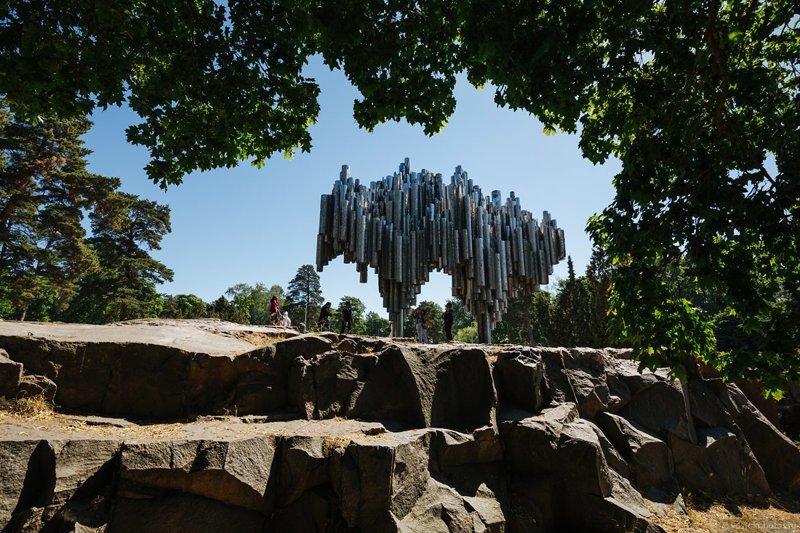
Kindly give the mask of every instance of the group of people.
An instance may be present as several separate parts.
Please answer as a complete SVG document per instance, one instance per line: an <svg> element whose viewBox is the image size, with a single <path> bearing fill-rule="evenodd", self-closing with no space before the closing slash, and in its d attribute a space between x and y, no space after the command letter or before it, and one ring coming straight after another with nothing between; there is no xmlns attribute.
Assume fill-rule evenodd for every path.
<svg viewBox="0 0 800 533"><path fill-rule="evenodd" d="M418 307L414 313L418 342L426 344L430 342L427 334L428 318L428 314L426 309L422 307ZM453 340L452 329L454 316L451 302L447 302L443 315L444 330L446 342L449 342Z"/></svg>
<svg viewBox="0 0 800 533"><path fill-rule="evenodd" d="M425 344L430 343L427 332L428 322L427 309L418 306L414 313L418 341ZM353 326L353 313L351 301L345 301L340 314L340 334L351 333ZM289 319L287 314L280 310L277 296L272 296L269 309L271 324L281 326L291 325L286 323ZM333 314L332 302L326 302L321 309L316 325L319 330L329 331ZM451 302L447 302L443 315L444 329L446 341L449 342L453 340L452 329L454 316Z"/></svg>
<svg viewBox="0 0 800 533"><path fill-rule="evenodd" d="M279 326L287 326L291 324L288 314L280 309L278 298L273 296L270 302L269 311L271 324ZM340 329L340 333L351 333L353 325L352 305L350 301L346 301L341 312ZM331 302L326 302L321 309L317 324L318 329L323 330L330 330L330 321L333 313Z"/></svg>
<svg viewBox="0 0 800 533"><path fill-rule="evenodd" d="M270 320L272 325L287 327L291 326L291 320L286 312L280 310L279 305L278 299L275 295L271 299L269 308Z"/></svg>
<svg viewBox="0 0 800 533"><path fill-rule="evenodd" d="M352 332L353 324L352 306L350 301L346 301L343 307L340 316L340 334ZM321 309L317 324L318 329L323 330L330 330L330 322L333 314L331 302L326 302Z"/></svg>

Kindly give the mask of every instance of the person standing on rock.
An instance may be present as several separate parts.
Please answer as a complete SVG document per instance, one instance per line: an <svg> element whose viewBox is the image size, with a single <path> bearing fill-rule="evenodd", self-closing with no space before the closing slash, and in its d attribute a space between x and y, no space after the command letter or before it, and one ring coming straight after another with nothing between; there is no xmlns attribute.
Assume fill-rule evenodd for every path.
<svg viewBox="0 0 800 533"><path fill-rule="evenodd" d="M330 319L332 315L331 306L332 306L331 302L326 302L323 306L320 312L319 318L317 322L318 329L325 331L330 331Z"/></svg>
<svg viewBox="0 0 800 533"><path fill-rule="evenodd" d="M349 334L352 330L352 307L350 301L346 301L344 307L341 312L341 321L340 334L346 333L345 331Z"/></svg>
<svg viewBox="0 0 800 533"><path fill-rule="evenodd" d="M415 312L417 334L419 343L427 344L428 342L426 326L426 311L424 308L418 307Z"/></svg>
<svg viewBox="0 0 800 533"><path fill-rule="evenodd" d="M444 326L446 341L448 342L452 341L453 337L452 335L453 317L452 302L448 302L443 316Z"/></svg>
<svg viewBox="0 0 800 533"><path fill-rule="evenodd" d="M273 296L270 302L269 311L271 323L274 325L277 325L279 320L279 306L277 297Z"/></svg>

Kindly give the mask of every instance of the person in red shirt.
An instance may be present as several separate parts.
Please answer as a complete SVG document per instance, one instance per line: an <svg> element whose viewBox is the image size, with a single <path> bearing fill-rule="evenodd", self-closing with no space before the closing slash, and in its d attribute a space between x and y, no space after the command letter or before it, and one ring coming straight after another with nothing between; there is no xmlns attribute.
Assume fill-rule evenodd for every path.
<svg viewBox="0 0 800 533"><path fill-rule="evenodd" d="M279 306L277 297L273 296L271 300L269 310L271 322L273 325L277 325L279 320Z"/></svg>

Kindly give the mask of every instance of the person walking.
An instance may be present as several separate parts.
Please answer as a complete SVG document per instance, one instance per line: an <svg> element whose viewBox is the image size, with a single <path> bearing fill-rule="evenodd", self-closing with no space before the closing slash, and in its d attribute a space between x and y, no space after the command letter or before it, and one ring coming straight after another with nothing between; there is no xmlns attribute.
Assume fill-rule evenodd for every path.
<svg viewBox="0 0 800 533"><path fill-rule="evenodd" d="M270 301L269 312L271 322L273 325L277 325L279 321L280 317L280 313L279 309L278 298L275 296L273 296Z"/></svg>
<svg viewBox="0 0 800 533"><path fill-rule="evenodd" d="M346 301L344 307L341 312L341 321L340 334L347 332L348 334L352 332L352 307L350 301Z"/></svg>
<svg viewBox="0 0 800 533"><path fill-rule="evenodd" d="M426 322L426 309L419 307L415 311L416 325L418 340L420 343L427 344L428 342Z"/></svg>
<svg viewBox="0 0 800 533"><path fill-rule="evenodd" d="M331 306L332 306L331 302L326 302L321 309L319 317L317 323L318 329L325 331L330 331L330 319L332 315Z"/></svg>
<svg viewBox="0 0 800 533"><path fill-rule="evenodd" d="M448 302L443 316L444 326L446 341L448 342L452 341L453 337L452 335L453 317L452 302Z"/></svg>

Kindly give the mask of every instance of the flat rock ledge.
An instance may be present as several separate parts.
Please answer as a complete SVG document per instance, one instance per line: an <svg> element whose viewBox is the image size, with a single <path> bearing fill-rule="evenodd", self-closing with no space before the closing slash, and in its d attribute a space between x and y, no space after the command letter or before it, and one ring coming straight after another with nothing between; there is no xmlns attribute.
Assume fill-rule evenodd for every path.
<svg viewBox="0 0 800 533"><path fill-rule="evenodd" d="M685 511L681 493L698 491L711 496L768 496L775 488L800 493L800 450L777 426L773 407L759 400L757 387L724 383L697 368L684 388L663 371L639 373L627 351L468 345L417 345L409 341L332 334L306 335L281 328L244 326L211 320L153 320L101 326L0 322L0 395L10 399L39 394L51 398L59 412L49 417L32 419L0 412L0 527L4 531L479 531L660 531L659 517Z"/></svg>

